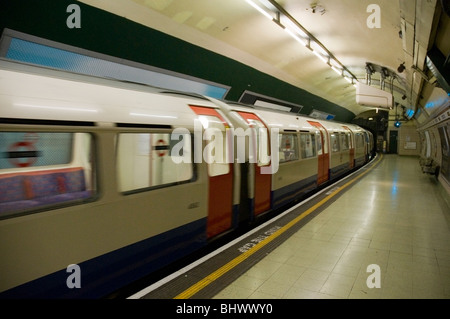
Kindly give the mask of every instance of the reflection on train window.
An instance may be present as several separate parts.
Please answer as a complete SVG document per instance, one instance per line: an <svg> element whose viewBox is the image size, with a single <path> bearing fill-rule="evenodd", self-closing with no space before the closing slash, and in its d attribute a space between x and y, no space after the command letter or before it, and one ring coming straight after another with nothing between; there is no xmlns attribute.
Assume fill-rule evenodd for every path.
<svg viewBox="0 0 450 319"><path fill-rule="evenodd" d="M208 165L208 173L210 177L225 175L230 172L230 165L227 159L230 153L228 139L230 138L227 134L227 129L221 119L215 116L203 116L199 116L201 122L205 130L204 135L204 139L207 140L206 145L203 151L203 159Z"/></svg>
<svg viewBox="0 0 450 319"><path fill-rule="evenodd" d="M282 163L298 160L299 159L298 144L298 136L294 134L279 134L279 162Z"/></svg>
<svg viewBox="0 0 450 319"><path fill-rule="evenodd" d="M427 147L426 143L425 136L424 132L419 132L420 139L421 143L420 142L421 146L421 150L420 155L423 157L425 157Z"/></svg>
<svg viewBox="0 0 450 319"><path fill-rule="evenodd" d="M0 217L11 216L18 213L28 212L45 208L54 208L70 203L77 204L95 195L96 190L95 179L94 152L93 137L87 133L32 132L0 132Z"/></svg>
<svg viewBox="0 0 450 319"><path fill-rule="evenodd" d="M323 155L322 144L322 137L320 132L316 132L317 149L317 154L320 155L318 156Z"/></svg>
<svg viewBox="0 0 450 319"><path fill-rule="evenodd" d="M438 130L440 137L442 153L445 155L449 156L450 154L450 140L449 142L450 136L449 138L448 133L445 127L439 127Z"/></svg>
<svg viewBox="0 0 450 319"><path fill-rule="evenodd" d="M427 159L428 158L431 156L431 150L432 148L430 135L428 131L425 131L425 136L427 148L426 147L426 151L425 155Z"/></svg>
<svg viewBox="0 0 450 319"><path fill-rule="evenodd" d="M265 166L270 164L269 138L268 131L265 125L261 121L254 119L249 119L248 121L252 128L256 129L257 145L258 155L258 166Z"/></svg>
<svg viewBox="0 0 450 319"><path fill-rule="evenodd" d="M440 134L441 146L441 154L442 158L441 161L440 174L448 181L450 181L450 141L449 126L443 126L438 128L439 136Z"/></svg>
<svg viewBox="0 0 450 319"><path fill-rule="evenodd" d="M437 141L434 131L431 131L432 143L432 148L434 152L432 153L434 153L433 158L436 158L437 156L438 150Z"/></svg>
<svg viewBox="0 0 450 319"><path fill-rule="evenodd" d="M300 141L302 158L304 159L314 157L316 156L316 148L315 135L313 134L305 133L301 133L300 136Z"/></svg>
<svg viewBox="0 0 450 319"><path fill-rule="evenodd" d="M190 153L192 149L191 142L192 140L190 135L181 136L179 141L171 142L171 134L163 133L123 133L118 135L117 156L117 173L119 181L119 191L125 192L170 185L177 183L189 181L193 179L193 165L191 159ZM181 158L189 158L189 160L184 160Z"/></svg>
<svg viewBox="0 0 450 319"><path fill-rule="evenodd" d="M340 149L339 144L339 134L337 133L332 133L331 136L331 138L332 152L339 152Z"/></svg>
<svg viewBox="0 0 450 319"><path fill-rule="evenodd" d="M340 133L340 146L342 151L348 150L349 148L348 138L347 134L343 133Z"/></svg>

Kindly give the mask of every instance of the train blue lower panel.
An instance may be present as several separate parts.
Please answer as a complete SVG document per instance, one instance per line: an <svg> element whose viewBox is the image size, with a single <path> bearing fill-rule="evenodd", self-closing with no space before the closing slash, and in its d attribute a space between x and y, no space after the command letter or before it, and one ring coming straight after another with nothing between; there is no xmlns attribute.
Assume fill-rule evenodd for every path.
<svg viewBox="0 0 450 319"><path fill-rule="evenodd" d="M67 282L72 273L67 268L6 291L0 294L0 299L71 299L75 298L90 299L102 298L127 285L150 274L206 245L206 218L205 218L137 243L128 246L79 264L81 288L69 288Z"/></svg>
<svg viewBox="0 0 450 319"><path fill-rule="evenodd" d="M358 167L364 165L364 164L367 160L365 156L361 156L363 157L355 158L355 166Z"/></svg>
<svg viewBox="0 0 450 319"><path fill-rule="evenodd" d="M343 164L338 166L330 169L330 180L334 180L342 176L343 174L347 173L350 169L349 163L345 163Z"/></svg>
<svg viewBox="0 0 450 319"><path fill-rule="evenodd" d="M300 198L307 193L317 187L317 175L313 175L313 176L293 184L284 187L273 191L272 194L272 208L277 209L283 206L292 202L292 201Z"/></svg>

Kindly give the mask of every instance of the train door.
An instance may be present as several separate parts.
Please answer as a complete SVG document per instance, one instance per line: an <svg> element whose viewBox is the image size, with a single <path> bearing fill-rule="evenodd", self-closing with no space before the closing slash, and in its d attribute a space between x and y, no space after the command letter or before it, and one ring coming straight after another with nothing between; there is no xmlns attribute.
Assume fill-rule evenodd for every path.
<svg viewBox="0 0 450 319"><path fill-rule="evenodd" d="M442 154L441 161L440 173L446 180L450 182L450 137L449 126L442 126L438 128L438 132L440 137L441 145L441 150Z"/></svg>
<svg viewBox="0 0 450 319"><path fill-rule="evenodd" d="M244 120L246 120L250 127L256 129L256 134L254 137L255 140L253 145L257 145L257 163L255 163L254 195L254 216L258 215L270 209L271 201L271 184L272 178L271 174L262 174L262 167L270 166L269 153L270 148L269 137L269 131L267 127L259 117L253 113L241 112L239 110L238 114L241 115Z"/></svg>
<svg viewBox="0 0 450 319"><path fill-rule="evenodd" d="M430 136L429 131L425 131L426 147L425 157L427 158L431 157L431 140Z"/></svg>
<svg viewBox="0 0 450 319"><path fill-rule="evenodd" d="M355 151L354 134L352 130L348 127L347 126L343 126L344 129L348 130L348 133L346 133L348 142L349 154L349 168L352 169L354 168L355 164Z"/></svg>
<svg viewBox="0 0 450 319"><path fill-rule="evenodd" d="M368 162L371 158L371 147L370 142L369 133L365 132L363 132L364 139L365 151L364 149L365 158L365 162Z"/></svg>
<svg viewBox="0 0 450 319"><path fill-rule="evenodd" d="M307 122L319 129L321 137L318 141L318 185L319 185L329 180L329 167L330 163L329 154L329 149L328 134L326 129L319 122L309 121Z"/></svg>
<svg viewBox="0 0 450 319"><path fill-rule="evenodd" d="M209 183L207 230L207 237L210 238L219 234L231 228L232 224L233 190L233 166L231 161L227 161L227 157L229 153L228 147L230 142L230 138L228 133L230 125L218 111L212 108L197 106L190 106L193 111L198 115L205 131L205 139L210 140L202 152L203 157L211 157L212 153L216 158L203 158L207 162ZM209 132L215 135L219 129L223 133L222 138L222 143L217 143L217 137L208 136ZM208 128L213 129L208 131Z"/></svg>

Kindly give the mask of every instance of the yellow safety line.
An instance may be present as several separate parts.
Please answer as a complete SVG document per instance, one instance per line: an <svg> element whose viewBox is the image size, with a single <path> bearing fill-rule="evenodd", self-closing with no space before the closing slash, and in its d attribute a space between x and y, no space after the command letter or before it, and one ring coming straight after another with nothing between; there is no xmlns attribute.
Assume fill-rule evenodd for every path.
<svg viewBox="0 0 450 319"><path fill-rule="evenodd" d="M201 280L184 291L175 297L173 299L188 299L219 278L252 255L264 247L285 232L303 219L351 184L365 175L381 161L382 155L373 166L338 189L307 210L284 226L268 237L254 246L249 250L243 253Z"/></svg>

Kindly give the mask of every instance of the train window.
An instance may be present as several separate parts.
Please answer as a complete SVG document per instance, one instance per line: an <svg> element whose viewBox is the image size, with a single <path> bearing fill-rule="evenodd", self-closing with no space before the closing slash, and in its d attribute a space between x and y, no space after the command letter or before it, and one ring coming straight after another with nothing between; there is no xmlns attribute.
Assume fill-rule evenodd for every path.
<svg viewBox="0 0 450 319"><path fill-rule="evenodd" d="M439 136L440 134L441 146L442 158L441 162L440 173L447 181L450 181L450 131L449 133L450 126L446 125L438 128Z"/></svg>
<svg viewBox="0 0 450 319"><path fill-rule="evenodd" d="M318 156L323 155L322 142L322 137L320 132L316 132L317 149L317 154L320 155Z"/></svg>
<svg viewBox="0 0 450 319"><path fill-rule="evenodd" d="M364 148L364 139L362 134L360 133L356 133L355 137L356 141L356 148Z"/></svg>
<svg viewBox="0 0 450 319"><path fill-rule="evenodd" d="M227 133L227 129L222 121L218 117L201 115L199 117L205 130L205 139L208 141L203 152L204 159L208 165L208 173L211 177L228 174L230 171L230 166L227 160L230 152Z"/></svg>
<svg viewBox="0 0 450 319"><path fill-rule="evenodd" d="M252 128L256 129L257 142L258 156L258 166L265 166L270 164L270 159L269 140L268 131L266 127L263 123L258 120L254 119L247 119Z"/></svg>
<svg viewBox="0 0 450 319"><path fill-rule="evenodd" d="M425 137L426 143L425 141L426 146L425 157L428 158L431 156L431 142L430 135L428 131L425 131Z"/></svg>
<svg viewBox="0 0 450 319"><path fill-rule="evenodd" d="M91 134L85 133L50 132L0 132L0 218L39 210L55 208L70 204L78 204L94 196L96 192L94 157L94 140Z"/></svg>
<svg viewBox="0 0 450 319"><path fill-rule="evenodd" d="M279 134L279 162L282 163L298 160L299 159L298 144L298 136L295 134Z"/></svg>
<svg viewBox="0 0 450 319"><path fill-rule="evenodd" d="M432 143L433 156L431 157L436 158L437 158L438 148L437 140L435 135L434 131L431 131Z"/></svg>
<svg viewBox="0 0 450 319"><path fill-rule="evenodd" d="M340 148L339 141L339 134L337 133L332 133L330 136L331 138L332 152L339 152Z"/></svg>
<svg viewBox="0 0 450 319"><path fill-rule="evenodd" d="M448 156L450 155L450 143L448 133L445 127L439 127L438 130L440 137L441 144L442 154Z"/></svg>
<svg viewBox="0 0 450 319"><path fill-rule="evenodd" d="M347 133L347 136L348 144L350 148L351 149L355 148L354 147L353 143L354 144L352 137L352 134L351 133Z"/></svg>
<svg viewBox="0 0 450 319"><path fill-rule="evenodd" d="M421 149L420 154L421 157L425 157L426 151L426 145L424 132L419 132Z"/></svg>
<svg viewBox="0 0 450 319"><path fill-rule="evenodd" d="M304 159L314 157L316 156L316 149L315 134L301 133L300 136L301 152L303 160Z"/></svg>
<svg viewBox="0 0 450 319"><path fill-rule="evenodd" d="M348 137L347 134L343 133L340 133L340 142L341 150L344 151L349 149Z"/></svg>
<svg viewBox="0 0 450 319"><path fill-rule="evenodd" d="M119 190L122 192L127 192L139 190L144 190L191 181L193 178L193 166L190 154L184 152L192 152L192 137L188 134L184 135L178 142L171 142L171 134L165 133L122 133L118 135L117 154L117 165L116 167L119 180ZM177 151L173 149L179 143L183 143L182 147L177 147ZM189 157L189 160L181 160L177 157Z"/></svg>

